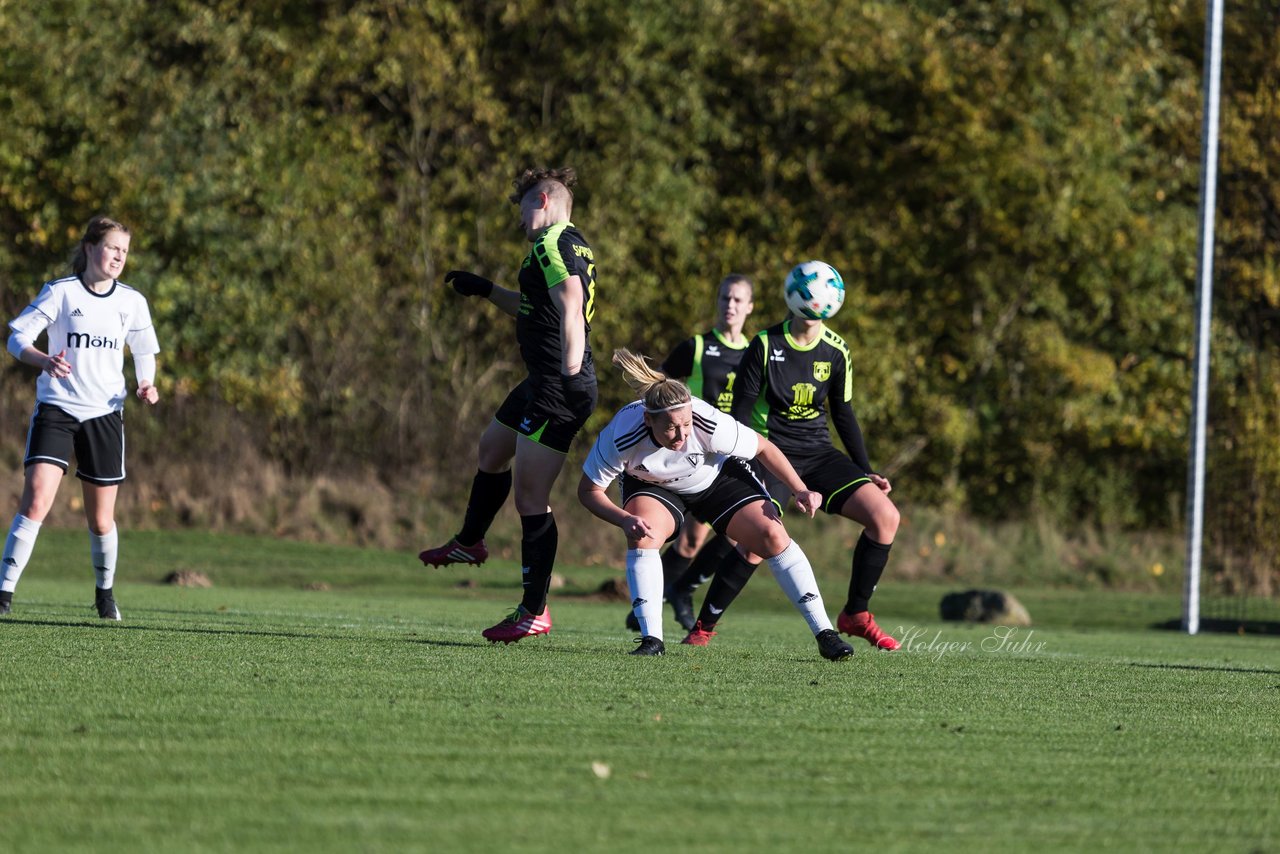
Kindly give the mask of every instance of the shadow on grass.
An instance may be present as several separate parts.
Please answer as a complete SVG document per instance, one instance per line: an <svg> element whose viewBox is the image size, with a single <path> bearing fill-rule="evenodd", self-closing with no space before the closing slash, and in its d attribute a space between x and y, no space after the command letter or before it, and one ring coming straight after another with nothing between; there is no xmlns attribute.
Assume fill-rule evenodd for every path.
<svg viewBox="0 0 1280 854"><path fill-rule="evenodd" d="M1197 671L1225 672L1253 674L1280 675L1280 670L1261 668L1243 668L1218 666L1148 663L1140 663L1134 662L1129 666L1150 669L1184 670Z"/></svg>
<svg viewBox="0 0 1280 854"><path fill-rule="evenodd" d="M1242 620L1215 618L1206 619L1202 618L1199 623L1199 631L1209 633L1221 633L1245 635L1271 635L1280 636L1280 621L1254 620ZM1164 622L1153 624L1152 628L1162 630L1182 631L1182 619L1172 619Z"/></svg>
<svg viewBox="0 0 1280 854"><path fill-rule="evenodd" d="M280 638L288 639L350 641L352 636L313 632L297 632L241 628L225 628L182 626L152 626L112 622L87 617L83 620L64 620L21 618L11 618L0 621L0 625L5 624L76 628L86 628L109 631L121 631ZM463 642L427 639L416 637L402 637L388 636L381 640L432 646L473 648L486 646L488 642Z"/></svg>
<svg viewBox="0 0 1280 854"><path fill-rule="evenodd" d="M148 626L107 621L87 617L83 620L58 620L23 618L11 618L4 621L16 625L27 625L57 627L82 628L116 631L132 631L166 633L184 633L222 635L275 637L282 638L347 640L350 636L308 633L243 629L160 626Z"/></svg>

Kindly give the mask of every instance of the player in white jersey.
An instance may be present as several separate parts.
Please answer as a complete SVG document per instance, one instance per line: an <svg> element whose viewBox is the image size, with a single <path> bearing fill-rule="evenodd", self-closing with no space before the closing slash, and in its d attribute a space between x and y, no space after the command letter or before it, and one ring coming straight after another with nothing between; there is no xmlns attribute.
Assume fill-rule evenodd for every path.
<svg viewBox="0 0 1280 854"><path fill-rule="evenodd" d="M153 380L159 348L146 300L139 292L118 280L128 255L131 232L118 222L99 215L90 221L72 259L73 275L45 283L35 300L9 324L8 350L17 360L40 369L35 408L28 433L23 496L4 545L0 591L0 614L10 613L13 593L32 552L39 531L74 455L82 484L95 580L95 606L102 619L121 619L112 591L119 548L113 512L120 482L125 481L123 407L127 392L123 368L124 350L127 346L133 355L138 397L153 406L160 399ZM48 333L47 353L35 344L42 331Z"/></svg>
<svg viewBox="0 0 1280 854"><path fill-rule="evenodd" d="M854 653L832 628L807 557L784 529L778 511L746 461L758 457L765 468L791 487L798 508L812 517L822 496L809 490L774 444L700 399L694 399L686 385L650 368L644 359L624 349L614 352L613 361L642 398L620 410L598 437L587 458L577 495L592 514L621 528L627 539L626 567L633 608L642 636L633 655L662 655L665 651L662 629L663 569L658 549L681 529L686 511L767 561L778 583L806 619L824 658L838 661ZM614 503L606 493L607 486L621 477L622 507Z"/></svg>

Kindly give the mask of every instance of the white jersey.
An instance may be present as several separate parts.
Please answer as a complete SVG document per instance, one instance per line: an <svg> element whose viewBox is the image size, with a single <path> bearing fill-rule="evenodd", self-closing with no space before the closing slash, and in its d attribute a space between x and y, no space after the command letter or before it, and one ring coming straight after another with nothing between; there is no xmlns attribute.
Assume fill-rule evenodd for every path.
<svg viewBox="0 0 1280 854"><path fill-rule="evenodd" d="M64 351L73 372L64 379L56 379L42 371L37 382L36 402L57 406L81 422L122 410L127 393L123 370L124 348L128 347L134 356L157 354L159 348L146 299L140 292L117 280L105 294L94 293L76 275L47 282L36 298L9 326L14 333L34 342L41 331L48 330L47 353L56 355Z"/></svg>
<svg viewBox="0 0 1280 854"><path fill-rule="evenodd" d="M661 486L678 494L696 494L709 487L718 475L728 457L755 458L759 449L759 437L757 433L701 399L693 398L692 403L692 427L684 448L677 451L666 449L657 443L644 420L645 405L640 400L623 407L599 435L583 466L585 475L599 487L605 488L624 472L639 480Z"/></svg>

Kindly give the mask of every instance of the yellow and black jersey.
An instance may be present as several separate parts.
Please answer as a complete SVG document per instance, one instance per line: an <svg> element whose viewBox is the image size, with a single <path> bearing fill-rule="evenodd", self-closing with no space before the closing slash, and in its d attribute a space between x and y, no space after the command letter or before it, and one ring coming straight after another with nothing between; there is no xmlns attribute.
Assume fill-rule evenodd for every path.
<svg viewBox="0 0 1280 854"><path fill-rule="evenodd" d="M548 227L536 239L531 250L524 260L518 278L521 297L517 320L517 338L522 356L531 375L560 375L562 366L561 316L550 294L550 290L572 276L578 276L583 284L583 311L585 327L588 334L595 307L596 271L592 249L582 235L571 222L561 222ZM589 335L583 358L583 365L592 364Z"/></svg>
<svg viewBox="0 0 1280 854"><path fill-rule="evenodd" d="M686 380L692 394L710 403L723 412L731 412L736 371L750 341L734 344L726 339L714 328L705 333L696 335L677 345L663 363L662 370L669 376Z"/></svg>
<svg viewBox="0 0 1280 854"><path fill-rule="evenodd" d="M872 471L859 427L851 405L852 391L852 369L848 346L840 336L824 326L820 338L808 345L800 346L790 334L790 319L762 331L753 337L737 371L732 413L738 419L768 438L789 456L802 456L832 445L827 420L828 411L850 458L868 473Z"/></svg>

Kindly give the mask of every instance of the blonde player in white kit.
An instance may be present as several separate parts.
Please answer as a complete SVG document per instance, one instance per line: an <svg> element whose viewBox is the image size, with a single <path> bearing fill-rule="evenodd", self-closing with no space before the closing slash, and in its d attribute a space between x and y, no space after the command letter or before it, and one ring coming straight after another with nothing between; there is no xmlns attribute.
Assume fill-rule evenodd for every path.
<svg viewBox="0 0 1280 854"><path fill-rule="evenodd" d="M767 492L746 463L755 458L792 489L797 507L812 517L822 497L808 489L782 454L771 442L699 398L693 398L686 385L650 368L643 358L623 349L614 352L613 360L641 399L622 408L600 434L588 456L578 490L579 499L592 514L623 529L628 542L626 563L633 608L642 636L632 655L662 655L665 651L662 628L663 569L659 549L681 529L686 511L767 561L779 585L807 621L824 659L840 660L853 654L853 648L841 639L828 618L810 564L799 546L789 537ZM614 503L606 493L608 485L621 477L622 507Z"/></svg>
<svg viewBox="0 0 1280 854"><path fill-rule="evenodd" d="M0 584L0 615L10 613L14 589L32 553L41 524L48 514L73 455L82 484L95 580L95 606L101 619L121 619L112 591L119 544L113 515L119 484L125 480L123 408L127 393L123 364L125 346L132 352L139 398L154 406L160 399L154 381L159 348L145 297L119 280L131 242L128 228L101 215L91 220L72 258L73 275L47 282L34 300L9 326L8 350L17 360L40 369L35 408L28 434L23 495L4 546ZM48 330L47 354L36 347L37 336Z"/></svg>

